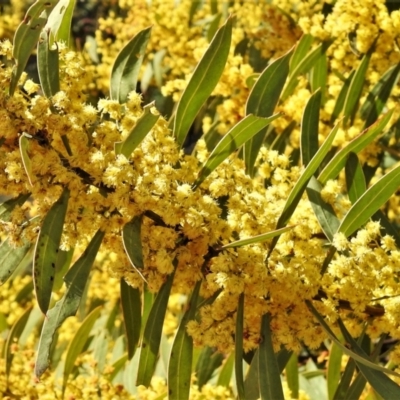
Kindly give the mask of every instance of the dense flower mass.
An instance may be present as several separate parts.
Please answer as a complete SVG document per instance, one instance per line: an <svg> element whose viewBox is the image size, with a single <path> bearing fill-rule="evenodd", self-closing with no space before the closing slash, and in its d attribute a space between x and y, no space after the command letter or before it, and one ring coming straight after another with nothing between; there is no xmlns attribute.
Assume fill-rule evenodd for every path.
<svg viewBox="0 0 400 400"><path fill-rule="evenodd" d="M289 228L272 247L273 239L235 247L224 247L232 242L275 231L291 191L306 168L299 159L304 109L314 89L310 77L300 73L294 90L276 106L284 114L274 122L259 152L254 176L247 175L240 151L230 155L196 189L194 185L202 166L212 150L210 143L245 117L245 104L257 76L269 63L290 51L303 34L311 34L310 51L333 38L324 55L327 83L319 115L319 143L323 142L337 120L332 117L340 91L365 54L372 54L360 99L364 104L370 91L388 69L400 61L397 40L400 12L388 12L383 0L367 2L336 0L329 15L323 15L323 2L278 0L266 3L233 1L224 5L208 1L193 11L192 1L122 1L101 20L95 35L97 62L90 61L91 48L76 53L59 42L60 68L60 90L49 99L43 94L40 85L24 73L12 98L8 93L11 73L12 46L8 29L11 17L2 17L0 87L0 193L7 197L28 196L0 225L0 237L16 248L34 243L46 216L65 188L70 190L60 249L77 260L98 230L105 232L86 297L94 300L87 308L93 310L99 301L110 315L119 307L118 280L151 294L157 294L171 274L175 275L163 334L170 338L175 332L183 305L199 280L201 301L197 316L185 326L196 347L210 347L225 355L234 351L239 297L244 294L243 349L248 354L264 340L260 332L262 316L270 314L273 346L297 352L304 348L318 348L327 336L305 303L310 300L335 331L337 318L342 318L352 335L358 336L365 330L373 340L385 334L400 340L399 291L400 253L395 240L375 218L349 237L338 232L329 241L305 193L286 224ZM180 148L172 132L165 103L176 103L219 25L231 12L236 15L229 58L220 80L195 124L204 136L196 142L193 152ZM152 387L128 390L121 376L113 381L122 342L110 327L120 327L123 319L114 316L95 331L113 340L100 368L98 355L100 339L90 349L94 352L80 355L76 364L92 381L86 389L82 375L67 387L70 398L90 398L99 393L105 398L158 398L168 391L164 380L153 379ZM154 26L141 73L141 94L132 90L123 104L108 98L111 66L120 49L134 34L150 25ZM397 163L398 87L394 88L384 110L394 109L391 132L381 141L376 140L357 155L373 183ZM17 377L33 373L36 330L19 345L15 344L10 380L0 379L1 391L23 396ZM32 281L26 276L18 276L2 287L0 313L5 316L4 326L11 327L33 302L31 298L22 305L15 294ZM341 220L352 206L343 173L327 182L321 190L321 198ZM136 217L140 219L143 266L133 266L124 246L123 228ZM125 156L117 149L147 112L158 119L147 135L131 153ZM343 148L366 128L364 116L356 114L350 123L341 124L333 143L334 150ZM234 398L225 386L197 386L194 380L191 398ZM30 396L60 396L61 371L48 371L41 379L55 383L55 390L49 395L41 382L35 382ZM79 325L78 318L70 318L60 331L59 342L64 350ZM399 197L394 195L387 206L388 219L398 223ZM53 301L59 300L66 289L61 284L54 290ZM337 250L325 266L331 244ZM149 101L152 90L158 90L155 104ZM395 350L393 360L399 357Z"/></svg>

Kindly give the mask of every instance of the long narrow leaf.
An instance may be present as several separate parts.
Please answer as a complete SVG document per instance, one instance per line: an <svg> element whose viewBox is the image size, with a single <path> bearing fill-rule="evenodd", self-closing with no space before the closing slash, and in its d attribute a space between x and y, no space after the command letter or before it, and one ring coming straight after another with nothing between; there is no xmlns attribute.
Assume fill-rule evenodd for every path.
<svg viewBox="0 0 400 400"><path fill-rule="evenodd" d="M18 267L27 254L31 248L33 244L27 243L22 245L18 247L14 247L10 244L8 239L7 239L0 243L0 285L4 284L10 277Z"/></svg>
<svg viewBox="0 0 400 400"><path fill-rule="evenodd" d="M321 103L321 90L317 90L310 98L307 103L304 111L301 123L301 130L300 143L302 163L306 167L318 150L319 145L318 140L319 111Z"/></svg>
<svg viewBox="0 0 400 400"><path fill-rule="evenodd" d="M259 381L259 348L255 352L246 376L245 381L245 386L246 400L257 400L260 398Z"/></svg>
<svg viewBox="0 0 400 400"><path fill-rule="evenodd" d="M184 315L179 325L171 350L168 366L168 382L169 400L182 400L189 399L190 388L192 367L193 349L193 340L188 334L186 330L187 323L195 317L196 307L201 285L201 281L198 281L194 289L190 299L189 306Z"/></svg>
<svg viewBox="0 0 400 400"><path fill-rule="evenodd" d="M139 366L137 377L137 385L149 386L154 372L159 351L163 324L164 320L171 288L174 276L174 272L168 276L166 281L160 289L151 309L145 327L141 347Z"/></svg>
<svg viewBox="0 0 400 400"><path fill-rule="evenodd" d="M335 343L332 343L330 348L327 371L327 385L329 400L333 400L338 387L341 375L341 364L342 360L343 352Z"/></svg>
<svg viewBox="0 0 400 400"><path fill-rule="evenodd" d="M159 118L158 112L153 113L154 106L154 102L145 106L143 110L143 115L137 120L135 125L129 133L127 138L122 142L115 142L115 150L116 154L123 154L127 158L129 158L131 154L138 146L151 130L154 126Z"/></svg>
<svg viewBox="0 0 400 400"><path fill-rule="evenodd" d="M69 344L66 352L66 356L64 365L63 378L62 393L66 392L65 391L67 382L70 375L74 367L75 362L77 358L82 351L93 327L100 314L102 307L100 306L96 308L87 316L78 329Z"/></svg>
<svg viewBox="0 0 400 400"><path fill-rule="evenodd" d="M235 368L236 386L239 400L246 400L243 372L243 333L244 311L244 293L241 293L239 297L236 320L235 345Z"/></svg>
<svg viewBox="0 0 400 400"><path fill-rule="evenodd" d="M75 6L76 0L59 0L57 5L49 16L45 29L46 32L51 32L51 39L49 43L51 47L55 41L61 41L65 43L68 48L71 48L71 25L72 21L73 13Z"/></svg>
<svg viewBox="0 0 400 400"><path fill-rule="evenodd" d="M264 128L282 114L276 114L268 118L263 118L249 115L233 127L220 141L212 152L200 171L194 186L196 188L204 181L209 174L213 171L227 158L253 136L262 129Z"/></svg>
<svg viewBox="0 0 400 400"><path fill-rule="evenodd" d="M35 376L40 377L48 367L49 363L50 350L56 331L67 318L76 314L88 280L90 270L97 254L104 236L104 232L99 229L92 239L87 248L78 260L73 265L64 278L67 286L67 290L63 296L47 314L42 328L35 367Z"/></svg>
<svg viewBox="0 0 400 400"><path fill-rule="evenodd" d="M330 179L334 179L345 166L348 154L351 152L357 153L364 149L368 145L379 135L389 122L393 114L393 110L391 110L382 117L382 118L369 128L363 131L346 146L339 151L325 167L317 179L324 185Z"/></svg>
<svg viewBox="0 0 400 400"><path fill-rule="evenodd" d="M59 0L37 0L28 10L22 22L18 27L14 36L13 45L13 57L15 61L15 65L12 71L9 92L11 97L14 93L19 80L25 68L29 58L39 39L40 34L47 21L48 16Z"/></svg>
<svg viewBox="0 0 400 400"><path fill-rule="evenodd" d="M348 157L345 167L346 184L347 188L348 195L351 202L353 204L364 194L367 188L366 186L365 177L360 163L356 154L351 152Z"/></svg>
<svg viewBox="0 0 400 400"><path fill-rule="evenodd" d="M296 46L290 61L290 74L292 75L293 73L301 62L305 59L311 48L314 39L312 35L310 34L303 34Z"/></svg>
<svg viewBox="0 0 400 400"><path fill-rule="evenodd" d="M293 51L291 51L273 62L262 72L253 86L248 98L246 105L246 115L252 114L259 117L270 117L273 113L275 108L278 103L280 96L282 90L289 72L289 61ZM252 176L253 167L260 149L259 140L251 139L244 144L244 158L247 172ZM264 128L256 135L264 135Z"/></svg>
<svg viewBox="0 0 400 400"><path fill-rule="evenodd" d="M297 399L299 394L299 377L298 358L296 353L292 353L288 363L287 362L285 370L286 372L286 377L289 389L290 389L292 398Z"/></svg>
<svg viewBox="0 0 400 400"><path fill-rule="evenodd" d="M263 339L259 347L258 373L259 379L260 394L262 400L268 400L272 399L277 400L284 399L284 397L280 373L273 347L272 334L270 327L271 318L267 312L262 318L261 332Z"/></svg>
<svg viewBox="0 0 400 400"><path fill-rule="evenodd" d="M275 230L274 231L248 238L235 241L221 247L221 249L225 249L229 248L238 247L242 246L256 243L260 243L282 234L294 228L296 226L288 226L283 228Z"/></svg>
<svg viewBox="0 0 400 400"><path fill-rule="evenodd" d="M321 103L324 104L326 96L325 92L326 92L327 79L328 69L328 63L326 53L323 53L319 59L315 63L312 70L310 79L311 83L311 88L314 92L319 88L321 92Z"/></svg>
<svg viewBox="0 0 400 400"><path fill-rule="evenodd" d="M306 191L314 212L321 227L326 237L331 241L333 240L333 236L337 231L340 224L340 220L337 217L333 208L330 204L325 202L322 198L321 194L322 186L314 176L312 176L307 186Z"/></svg>
<svg viewBox="0 0 400 400"><path fill-rule="evenodd" d="M337 98L332 114L331 113L330 123L334 123L339 116L343 109L347 96L348 91L349 91L350 84L352 81L355 73L354 69L344 82L342 87Z"/></svg>
<svg viewBox="0 0 400 400"><path fill-rule="evenodd" d="M117 101L122 104L126 102L129 93L136 90L138 76L148 41L150 37L151 27L149 27L142 30L125 45L117 56L112 67L110 82L110 98Z"/></svg>
<svg viewBox="0 0 400 400"><path fill-rule="evenodd" d="M218 377L217 386L224 386L228 388L230 387L230 383L232 379L232 375L234 367L235 359L235 355L233 351L225 360L220 373Z"/></svg>
<svg viewBox="0 0 400 400"><path fill-rule="evenodd" d="M55 270L64 222L68 204L69 194L69 189L65 188L59 199L53 205L45 217L37 241L35 249L33 271L34 284L35 292L39 307L44 314L47 312L50 302L55 274Z"/></svg>
<svg viewBox="0 0 400 400"><path fill-rule="evenodd" d="M394 399L400 397L400 386L392 380L380 370L376 370L371 368L355 359L357 366L369 383L379 395L386 399ZM351 347L352 350L358 355L364 359L368 359L369 357L361 348L353 338L347 330L341 319L339 317L338 323L342 333L345 339ZM384 370L384 372L388 372L391 370Z"/></svg>
<svg viewBox="0 0 400 400"><path fill-rule="evenodd" d="M225 66L229 52L232 32L232 16L227 21L218 31L195 69L191 78L187 85L177 106L174 122L174 126L173 131L179 145L183 146L190 128L196 116L218 82Z"/></svg>
<svg viewBox="0 0 400 400"><path fill-rule="evenodd" d="M375 212L395 193L400 185L400 165L388 173L367 190L353 205L342 220L337 232L343 232L347 236L348 236L355 232L358 228L368 221Z"/></svg>
<svg viewBox="0 0 400 400"><path fill-rule="evenodd" d="M129 286L122 278L120 282L121 298L121 304L124 320L128 351L128 358L131 359L134 355L136 349L140 338L141 324L141 294L139 289Z"/></svg>
<svg viewBox="0 0 400 400"><path fill-rule="evenodd" d="M59 62L58 47L52 48L49 41L50 33L47 31L43 31L40 36L37 48L37 63L39 78L42 90L45 96L49 98L51 97L60 90L59 73Z"/></svg>

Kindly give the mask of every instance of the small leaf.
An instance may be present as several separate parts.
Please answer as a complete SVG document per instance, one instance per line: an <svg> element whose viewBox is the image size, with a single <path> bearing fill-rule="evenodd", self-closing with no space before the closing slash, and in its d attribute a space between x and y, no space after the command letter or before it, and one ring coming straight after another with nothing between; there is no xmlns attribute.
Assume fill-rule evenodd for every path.
<svg viewBox="0 0 400 400"><path fill-rule="evenodd" d="M253 114L258 117L271 117L278 102L289 71L289 61L293 51L289 51L288 53L273 62L262 72L253 86L248 98L246 105L246 115ZM244 144L244 158L246 166L246 170L251 176L253 173L253 169L255 161L259 152L262 141L250 139ZM265 131L264 127L257 135L264 139Z"/></svg>
<svg viewBox="0 0 400 400"><path fill-rule="evenodd" d="M67 48L71 48L71 26L76 0L59 0L58 4L54 8L49 17L46 25L44 31L51 31L51 39L49 43L51 47L55 41L61 41L66 44Z"/></svg>
<svg viewBox="0 0 400 400"><path fill-rule="evenodd" d="M59 57L57 45L53 50L50 45L49 39L50 31L42 31L37 47L37 65L39 78L42 90L46 97L50 98L60 90L59 77Z"/></svg>
<svg viewBox="0 0 400 400"><path fill-rule="evenodd" d="M194 319L195 315L198 298L201 285L201 281L198 281L194 289L188 305L188 307L180 323L173 342L168 365L168 400L182 400L189 399L190 388L191 384L192 361L193 355L193 339L187 334L186 327L189 321Z"/></svg>
<svg viewBox="0 0 400 400"><path fill-rule="evenodd" d="M197 188L206 178L213 171L227 158L253 136L262 129L264 128L282 114L276 114L268 118L262 118L251 115L249 115L234 126L220 141L212 152L200 171L197 179L193 188Z"/></svg>
<svg viewBox="0 0 400 400"><path fill-rule="evenodd" d="M5 343L4 351L5 367L6 371L5 371L7 379L8 380L11 368L11 364L14 356L14 352L12 348L14 344L20 337L24 329L32 310L32 307L28 307L24 312L14 323L8 335L7 339Z"/></svg>
<svg viewBox="0 0 400 400"><path fill-rule="evenodd" d="M191 78L187 85L177 106L174 122L174 126L173 131L179 145L183 147L190 128L196 116L217 84L224 69L229 52L231 40L232 28L232 18L230 17L227 21L217 32L205 53L195 69Z"/></svg>
<svg viewBox="0 0 400 400"><path fill-rule="evenodd" d="M15 61L15 65L12 71L9 92L10 96L13 96L19 80L24 70L29 58L39 39L40 34L47 21L48 16L59 0L37 0L27 11L24 19L18 27L15 33L13 43L13 57Z"/></svg>
<svg viewBox="0 0 400 400"><path fill-rule="evenodd" d="M243 246L256 243L260 243L272 238L280 235L294 228L296 226L288 226L283 228L275 230L274 231L252 237L239 240L230 243L221 247L220 250L224 249Z"/></svg>
<svg viewBox="0 0 400 400"><path fill-rule="evenodd" d="M0 285L3 285L10 277L18 267L32 247L32 243L27 243L22 245L18 247L14 247L9 244L8 237L5 241L1 242L0 247Z"/></svg>
<svg viewBox="0 0 400 400"><path fill-rule="evenodd" d="M318 143L319 121L319 111L321 104L321 90L317 90L310 98L307 103L304 111L301 123L301 134L300 143L301 151L302 163L305 167L309 163L314 156L318 150L319 145Z"/></svg>
<svg viewBox="0 0 400 400"><path fill-rule="evenodd" d="M122 142L115 142L115 154L123 154L127 158L129 158L134 150L137 148L142 141L151 130L154 126L159 118L158 112L154 113L152 111L154 108L154 101L144 107L142 116L137 120L135 125L129 133L127 138Z"/></svg>
<svg viewBox="0 0 400 400"><path fill-rule="evenodd" d="M351 152L357 153L363 150L367 146L379 135L389 122L393 114L393 110L391 110L372 126L362 132L335 155L325 167L319 176L318 179L323 186L328 180L336 178L339 173L345 166L348 155Z"/></svg>
<svg viewBox="0 0 400 400"><path fill-rule="evenodd" d="M246 400L257 400L260 398L259 383L259 366L258 368L259 360L259 349L257 349L254 354L254 356L252 360L245 379L245 386Z"/></svg>
<svg viewBox="0 0 400 400"><path fill-rule="evenodd" d="M64 365L63 378L62 393L64 394L69 376L73 370L75 362L77 358L82 351L85 345L91 331L95 323L99 317L102 307L100 306L96 308L87 316L78 329L69 344L66 352L66 356Z"/></svg>
<svg viewBox="0 0 400 400"><path fill-rule="evenodd" d="M240 293L239 300L237 310L236 320L235 343L235 375L236 381L237 395L239 400L246 400L243 372L243 334L244 312L244 293Z"/></svg>
<svg viewBox="0 0 400 400"><path fill-rule="evenodd" d="M116 57L112 68L110 82L110 97L112 100L116 100L121 104L125 103L130 92L136 90L138 76L148 41L150 37L151 27L149 27L142 30L125 45Z"/></svg>
<svg viewBox="0 0 400 400"><path fill-rule="evenodd" d="M335 343L332 343L330 348L329 357L327 365L327 385L329 400L333 400L338 387L341 376L341 364L342 360L343 352Z"/></svg>
<svg viewBox="0 0 400 400"><path fill-rule="evenodd" d="M351 383L353 379L353 377L356 367L355 361L351 358L349 358L346 365L345 369L343 373L340 381L335 393L334 394L333 400L347 400L347 393Z"/></svg>
<svg viewBox="0 0 400 400"><path fill-rule="evenodd" d="M333 236L337 231L340 224L340 220L337 217L333 208L330 204L325 202L322 198L321 194L322 186L314 176L312 176L308 184L306 189L308 197L318 221L326 237L332 242Z"/></svg>
<svg viewBox="0 0 400 400"><path fill-rule="evenodd" d="M38 237L35 249L33 271L34 284L35 292L39 307L45 315L47 311L50 303L55 274L55 270L65 217L67 209L69 196L69 189L65 188L59 199L53 205L45 217Z"/></svg>
<svg viewBox="0 0 400 400"><path fill-rule="evenodd" d="M324 105L326 94L325 96L326 91L327 79L328 67L328 63L326 53L324 53L315 63L315 64L311 71L310 81L312 91L314 92L319 88L321 92L321 101Z"/></svg>
<svg viewBox="0 0 400 400"><path fill-rule="evenodd" d="M139 365L136 384L139 385L149 386L154 373L158 356L164 319L166 311L171 288L174 277L174 272L167 277L166 283L164 283L159 291L151 309L145 326L142 340Z"/></svg>
<svg viewBox="0 0 400 400"><path fill-rule="evenodd" d="M76 314L88 280L90 270L97 254L104 236L104 232L99 230L94 236L86 249L80 257L74 264L65 276L64 280L67 286L67 290L63 296L47 314L42 328L35 366L35 376L40 377L48 367L50 351L56 331L67 318Z"/></svg>
<svg viewBox="0 0 400 400"><path fill-rule="evenodd" d="M399 77L400 69L400 63L390 67L383 75L375 85L368 95L365 101L360 110L361 117L365 120L365 126L367 127L374 123L384 108L389 97L393 89L396 85Z"/></svg>
<svg viewBox="0 0 400 400"><path fill-rule="evenodd" d="M338 231L343 233L347 236L349 236L365 223L366 223L369 219L397 190L400 185L400 166L392 170L379 180L372 186L354 203L341 222Z"/></svg>
<svg viewBox="0 0 400 400"><path fill-rule="evenodd" d="M211 379L215 372L221 365L223 361L224 356L214 348L206 346L207 347L203 347L197 362L195 370L195 374L197 377L197 384L200 389Z"/></svg>
<svg viewBox="0 0 400 400"><path fill-rule="evenodd" d="M53 287L53 291L58 291L62 286L64 277L68 270L71 264L75 248L71 248L67 251L59 250L55 270L55 275Z"/></svg>
<svg viewBox="0 0 400 400"><path fill-rule="evenodd" d="M381 369L371 368L362 362L358 362L357 358L354 359L360 371L377 393L386 399L394 399L400 397L400 386L384 374ZM347 330L341 319L339 317L338 323L345 340L349 344L351 349L364 360L370 358L359 346ZM393 371L384 369L384 372L388 373ZM377 365L373 364L374 368Z"/></svg>
<svg viewBox="0 0 400 400"><path fill-rule="evenodd" d="M272 334L270 327L270 323L271 319L269 313L263 315L261 329L262 341L259 347L258 374L261 399L264 400L268 400L272 399L277 400L281 399L284 400L284 396L283 391L278 364L276 358L273 347Z"/></svg>
<svg viewBox="0 0 400 400"><path fill-rule="evenodd" d="M121 304L123 315L126 334L128 353L128 359L131 359L134 355L140 338L141 324L141 296L139 288L134 288L127 284L123 278L120 282L121 298Z"/></svg>
<svg viewBox="0 0 400 400"><path fill-rule="evenodd" d="M32 167L30 158L28 153L29 149L29 142L28 138L31 138L31 136L25 133L24 133L20 136L19 141L19 145L21 157L23 163L24 169L27 175L30 185L33 186L34 176L32 172Z"/></svg>

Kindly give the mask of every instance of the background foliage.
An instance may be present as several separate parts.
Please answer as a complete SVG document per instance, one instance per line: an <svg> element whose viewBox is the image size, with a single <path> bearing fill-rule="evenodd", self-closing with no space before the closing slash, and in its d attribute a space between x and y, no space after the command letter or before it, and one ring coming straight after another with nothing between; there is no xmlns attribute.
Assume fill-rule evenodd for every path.
<svg viewBox="0 0 400 400"><path fill-rule="evenodd" d="M14 398L101 398L340 399L344 398L393 399L399 397L399 234L399 119L398 98L400 13L394 2L374 1L185 1L122 1L82 2L70 0L26 2L1 2L0 28L1 44L0 187L2 191L0 261L1 394Z"/></svg>

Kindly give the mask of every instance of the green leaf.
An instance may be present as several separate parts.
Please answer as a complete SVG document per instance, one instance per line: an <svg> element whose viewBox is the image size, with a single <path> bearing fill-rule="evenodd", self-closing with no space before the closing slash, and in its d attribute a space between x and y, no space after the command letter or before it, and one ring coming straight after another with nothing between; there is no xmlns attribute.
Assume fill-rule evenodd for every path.
<svg viewBox="0 0 400 400"><path fill-rule="evenodd" d="M328 362L327 367L327 385L329 400L333 400L338 387L341 376L341 365L343 352L341 348L340 348L332 342L330 349Z"/></svg>
<svg viewBox="0 0 400 400"><path fill-rule="evenodd" d="M310 81L312 90L314 93L317 89L321 89L321 100L322 104L324 104L326 96L327 75L328 69L328 63L326 53L324 53L315 63L311 71Z"/></svg>
<svg viewBox="0 0 400 400"><path fill-rule="evenodd" d="M26 172L30 185L33 186L34 176L32 172L32 167L30 158L28 153L29 149L29 142L28 138L31 138L31 135L29 135L24 132L20 137L19 140L19 145L21 157L25 172Z"/></svg>
<svg viewBox="0 0 400 400"><path fill-rule="evenodd" d="M18 27L15 33L13 43L13 56L15 63L12 71L9 92L12 97L14 93L19 80L24 70L29 58L39 39L40 34L47 21L48 16L59 0L37 0L27 11L24 19Z"/></svg>
<svg viewBox="0 0 400 400"><path fill-rule="evenodd" d="M188 133L191 126L201 108L211 94L220 79L226 63L230 48L232 29L232 18L230 17L227 21L217 32L205 53L195 69L191 78L187 85L177 106L174 122L174 126L173 131L179 145L183 147Z"/></svg>
<svg viewBox="0 0 400 400"><path fill-rule="evenodd" d="M231 382L235 359L235 355L233 352L225 359L218 377L217 386L223 386L227 388L229 388Z"/></svg>
<svg viewBox="0 0 400 400"><path fill-rule="evenodd" d="M379 180L372 186L354 203L341 222L338 231L343 233L348 236L355 232L360 227L369 220L370 217L395 193L400 185L400 166L392 170Z"/></svg>
<svg viewBox="0 0 400 400"><path fill-rule="evenodd" d="M223 361L224 356L215 349L207 346L202 348L201 352L196 365L195 372L197 379L197 384L200 389L211 379L214 373L221 365Z"/></svg>
<svg viewBox="0 0 400 400"><path fill-rule="evenodd" d="M67 251L59 250L55 269L55 275L53 287L53 291L57 291L58 290L62 287L63 283L63 279L69 268L71 264L75 248L72 248Z"/></svg>
<svg viewBox="0 0 400 400"><path fill-rule="evenodd" d="M354 359L360 371L377 393L386 399L395 399L400 397L400 386L384 374L381 369L377 370L369 367L363 362L359 362L357 358ZM338 320L338 324L345 339L353 351L363 359L369 359L369 355L367 355L352 337L348 331L340 318ZM385 369L382 370L388 373L393 371ZM376 365L369 361L375 367Z"/></svg>
<svg viewBox="0 0 400 400"><path fill-rule="evenodd" d="M174 277L174 272L167 277L166 283L164 283L159 291L151 309L145 326L142 340L139 365L136 384L139 385L149 386L154 373L158 356L161 338L163 324L171 288Z"/></svg>
<svg viewBox="0 0 400 400"><path fill-rule="evenodd" d="M100 306L96 308L87 316L78 329L69 344L66 352L66 356L64 365L63 378L62 393L64 394L69 376L74 368L75 361L82 351L86 343L90 333L95 323L99 317L102 307Z"/></svg>
<svg viewBox="0 0 400 400"><path fill-rule="evenodd" d="M0 205L0 220L4 222L8 222L10 220L12 211L13 211L16 206L22 206L25 202L30 196L30 193L26 194L21 194L15 198L10 199L1 204Z"/></svg>
<svg viewBox="0 0 400 400"><path fill-rule="evenodd" d="M29 242L19 247L14 247L9 244L8 237L5 241L1 242L0 247L0 285L3 285L10 277L18 267L23 260L27 253L28 253L32 246Z"/></svg>
<svg viewBox="0 0 400 400"><path fill-rule="evenodd" d="M246 105L246 115L253 114L258 117L270 117L279 101L280 95L287 78L289 70L289 61L293 51L291 51L269 64L260 75L253 86L248 98ZM252 176L255 161L259 152L262 141L253 139L247 141L244 146L244 158L247 172ZM265 128L256 134L264 138L265 133Z"/></svg>
<svg viewBox="0 0 400 400"><path fill-rule="evenodd" d="M353 343L349 342L348 338L344 338L351 344L351 348L349 348L343 344L341 342L335 335L332 331L329 326L324 319L314 307L311 301L307 300L305 302L307 306L314 316L318 321L328 336L345 354L354 359L358 367L362 365L370 369L374 369L375 373L382 372L393 375L399 378L400 374L383 367L369 360L369 358L364 356L358 351L359 347L354 348Z"/></svg>
<svg viewBox="0 0 400 400"><path fill-rule="evenodd" d="M255 352L245 379L245 386L246 400L257 400L260 398L259 383L259 366L258 368L259 360L259 348Z"/></svg>
<svg viewBox="0 0 400 400"><path fill-rule="evenodd" d="M290 74L292 75L300 63L304 60L311 48L312 43L314 39L312 35L310 34L303 34L299 41L298 42L294 50L293 55L290 61Z"/></svg>
<svg viewBox="0 0 400 400"><path fill-rule="evenodd" d="M220 248L221 250L229 248L238 247L251 244L263 242L274 237L281 235L281 234L290 230L294 228L296 226L289 226L279 229L263 234L248 238L235 241L223 246Z"/></svg>
<svg viewBox="0 0 400 400"><path fill-rule="evenodd" d="M60 0L49 16L48 21L45 28L45 31L51 31L51 36L49 42L51 47L55 41L61 41L66 44L67 48L71 48L71 26L76 0Z"/></svg>
<svg viewBox="0 0 400 400"><path fill-rule="evenodd" d="M319 145L318 141L319 123L319 111L321 104L321 90L318 89L315 93L312 94L305 107L301 123L301 135L300 142L302 162L303 166L307 166L318 150Z"/></svg>
<svg viewBox="0 0 400 400"><path fill-rule="evenodd" d="M180 323L174 339L168 365L168 388L169 400L182 400L189 399L191 380L193 349L193 340L188 334L186 330L187 323L195 317L196 307L201 285L201 281L198 281L194 289L188 305L188 307Z"/></svg>
<svg viewBox="0 0 400 400"><path fill-rule="evenodd" d="M20 337L23 332L25 326L32 311L32 307L28 307L24 312L15 322L10 330L9 334L8 334L4 349L5 369L6 376L8 381L11 368L11 364L14 356L14 352L12 348L14 344Z"/></svg>
<svg viewBox="0 0 400 400"><path fill-rule="evenodd" d="M322 162L329 150L339 127L338 123L333 129L307 166L291 191L287 200L282 213L277 223L277 229L284 227L296 208L306 188L309 181ZM270 247L269 254L272 252L279 238L275 237Z"/></svg>
<svg viewBox="0 0 400 400"><path fill-rule="evenodd" d="M334 395L333 400L347 400L347 393L351 383L353 379L354 372L356 368L356 366L355 361L351 358L349 358L339 384Z"/></svg>
<svg viewBox="0 0 400 400"><path fill-rule="evenodd" d="M339 116L343 109L347 94L349 90L350 84L353 79L355 73L354 69L345 80L338 96L330 119L330 123L334 123Z"/></svg>
<svg viewBox="0 0 400 400"><path fill-rule="evenodd" d="M60 90L59 75L59 60L58 47L52 48L50 45L49 36L49 32L43 31L40 36L37 47L37 66L40 83L43 92L46 97L50 98Z"/></svg>
<svg viewBox="0 0 400 400"><path fill-rule="evenodd" d="M151 27L149 27L142 30L125 45L116 57L112 68L110 82L110 97L112 100L116 100L121 104L125 103L130 92L136 90L138 76L148 41L150 37Z"/></svg>
<svg viewBox="0 0 400 400"><path fill-rule="evenodd" d="M282 101L286 100L288 96L292 94L298 83L298 77L303 74L307 73L310 69L314 67L316 63L324 54L330 45L331 45L332 41L328 41L322 43L319 45L305 56L302 57L300 63L299 61L293 70L292 67L289 75L289 79L283 92L281 98Z"/></svg>
<svg viewBox="0 0 400 400"><path fill-rule="evenodd" d="M213 171L227 158L253 136L263 128L264 128L282 114L276 114L268 118L263 118L249 115L234 126L220 141L212 152L200 171L197 179L193 188L197 188L206 178Z"/></svg>
<svg viewBox="0 0 400 400"><path fill-rule="evenodd" d="M268 400L272 399L277 400L281 399L284 400L284 396L283 391L278 364L276 358L273 347L272 334L270 327L271 318L268 313L263 315L261 327L262 341L259 347L258 374L261 400Z"/></svg>
<svg viewBox="0 0 400 400"><path fill-rule="evenodd" d="M67 318L76 314L88 280L90 270L99 249L104 236L104 231L98 230L92 239L87 248L63 278L66 283L67 289L63 296L47 314L42 328L35 367L35 374L38 378L43 374L48 367L49 363L50 350L56 331Z"/></svg>
<svg viewBox="0 0 400 400"><path fill-rule="evenodd" d="M391 110L372 126L362 132L335 155L325 167L318 177L319 182L324 185L330 179L334 179L345 166L348 155L351 152L357 153L363 150L367 146L379 135L389 122L393 114L393 110Z"/></svg>
<svg viewBox="0 0 400 400"><path fill-rule="evenodd" d="M299 395L299 377L298 358L296 353L292 353L288 363L286 365L286 377L288 385L289 388L291 392L291 396L293 399L297 399Z"/></svg>
<svg viewBox="0 0 400 400"><path fill-rule="evenodd" d="M350 118L351 123L353 122L357 108L364 84L366 72L368 68L369 62L373 52L374 46L372 46L370 50L365 54L358 67L352 79L349 87L344 105L344 117L345 115L344 124L346 125Z"/></svg>
<svg viewBox="0 0 400 400"><path fill-rule="evenodd" d="M120 279L121 300L121 304L123 315L126 334L128 353L128 359L131 359L134 355L140 338L141 326L141 294L139 288L134 288L127 284L124 279Z"/></svg>
<svg viewBox="0 0 400 400"><path fill-rule="evenodd" d="M384 108L389 97L393 89L396 85L399 77L400 69L400 64L396 64L388 69L379 80L374 87L369 93L367 97L360 110L361 117L365 120L365 126L367 127L374 123Z"/></svg>
<svg viewBox="0 0 400 400"><path fill-rule="evenodd" d="M214 15L212 20L211 21L207 31L207 38L208 42L211 42L217 31L219 26L220 20L221 22L222 14L220 13L218 13Z"/></svg>
<svg viewBox="0 0 400 400"><path fill-rule="evenodd" d="M244 312L244 293L240 293L239 300L237 310L236 321L235 344L235 373L236 381L237 395L239 400L246 400L244 381L243 372L243 334Z"/></svg>
<svg viewBox="0 0 400 400"><path fill-rule="evenodd" d="M152 111L152 109L155 109L154 102L152 102L144 107L142 116L137 120L135 125L129 133L127 138L122 142L115 142L115 154L123 154L127 158L129 158L134 150L137 148L142 141L155 125L159 118L158 111L155 115Z"/></svg>
<svg viewBox="0 0 400 400"><path fill-rule="evenodd" d="M47 311L50 303L55 274L55 270L65 217L67 209L69 196L69 189L65 188L60 197L53 205L45 217L38 237L35 249L33 270L34 284L35 292L39 307L45 315Z"/></svg>
<svg viewBox="0 0 400 400"><path fill-rule="evenodd" d="M356 154L352 152L350 152L345 167L345 173L347 190L349 198L353 205L362 195L366 190L366 184L364 175L362 167L360 163Z"/></svg>
<svg viewBox="0 0 400 400"><path fill-rule="evenodd" d="M128 356L129 355L125 354L112 363L112 371L110 374L109 379L112 383L116 376L122 369L126 364L126 363L128 360Z"/></svg>
<svg viewBox="0 0 400 400"><path fill-rule="evenodd" d="M308 184L306 189L308 197L318 221L326 237L332 242L334 233L336 233L340 223L339 219L337 217L333 208L330 204L325 202L322 198L321 194L322 186L314 176L312 176Z"/></svg>

